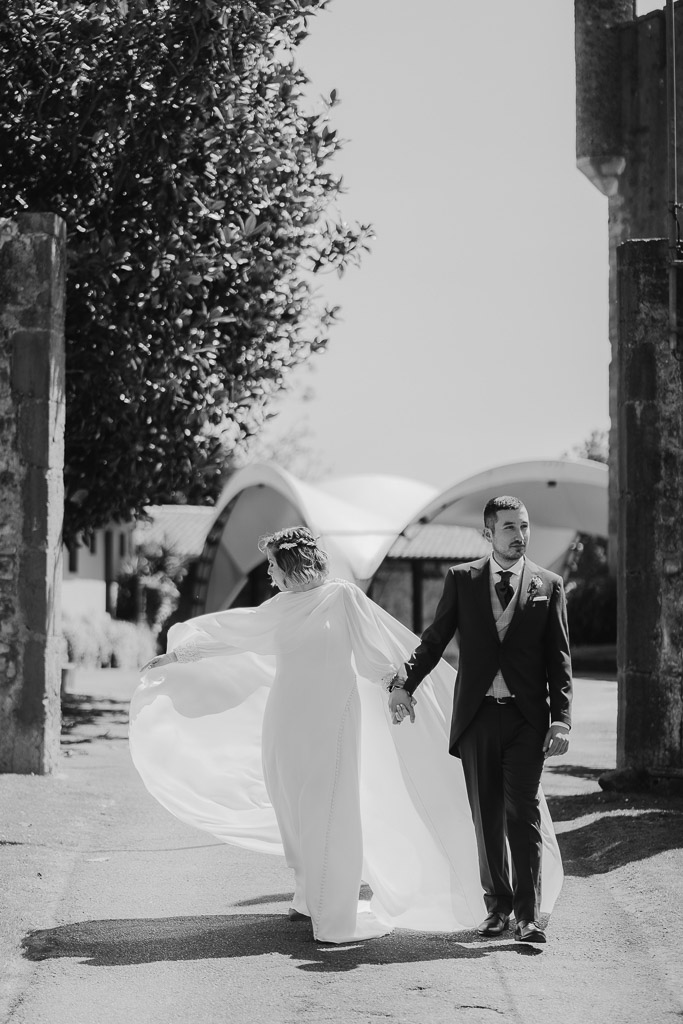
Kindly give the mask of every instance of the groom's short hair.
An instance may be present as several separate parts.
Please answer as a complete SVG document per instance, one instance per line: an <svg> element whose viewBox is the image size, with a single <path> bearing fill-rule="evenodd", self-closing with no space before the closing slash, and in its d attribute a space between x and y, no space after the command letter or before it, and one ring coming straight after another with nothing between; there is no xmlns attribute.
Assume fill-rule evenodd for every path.
<svg viewBox="0 0 683 1024"><path fill-rule="evenodd" d="M514 496L504 495L491 498L486 504L483 515L485 527L491 530L494 530L497 520L497 513L500 511L517 511L524 506L523 502Z"/></svg>

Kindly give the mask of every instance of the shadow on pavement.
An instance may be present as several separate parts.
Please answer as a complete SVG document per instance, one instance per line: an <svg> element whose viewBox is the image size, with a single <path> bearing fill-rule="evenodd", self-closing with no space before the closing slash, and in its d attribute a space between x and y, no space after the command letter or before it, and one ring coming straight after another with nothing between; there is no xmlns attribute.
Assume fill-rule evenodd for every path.
<svg viewBox="0 0 683 1024"><path fill-rule="evenodd" d="M542 949L513 941L511 931L507 940L483 941L471 931L445 935L398 931L382 938L339 946L314 942L307 922L290 922L281 915L223 915L153 919L107 920L80 922L29 933L22 942L25 958L34 961L74 957L91 966L126 966L158 962L232 958L277 954L302 962L296 965L301 971L344 973L361 966L394 963L416 963L443 960L478 959L502 951L531 956L540 954Z"/></svg>
<svg viewBox="0 0 683 1024"><path fill-rule="evenodd" d="M545 768L546 774L597 781L600 775L604 774L605 769L567 764L549 766Z"/></svg>
<svg viewBox="0 0 683 1024"><path fill-rule="evenodd" d="M230 905L236 907L247 907L277 903L284 903L289 904L292 898L292 893L290 891L283 893L268 894L234 902Z"/></svg>
<svg viewBox="0 0 683 1024"><path fill-rule="evenodd" d="M595 793L575 796L548 798L548 804L556 827L566 875L583 876L604 873L669 850L683 848L683 798L651 795L638 796L609 793Z"/></svg>
<svg viewBox="0 0 683 1024"><path fill-rule="evenodd" d="M230 906L239 907L246 907L279 903L289 904L292 898L291 890L284 893L267 894L235 902ZM361 883L359 891L359 900L370 900L372 897L372 891L366 883Z"/></svg>
<svg viewBox="0 0 683 1024"><path fill-rule="evenodd" d="M62 697L61 704L62 714L61 744L64 749L77 744L89 743L96 739L120 739L125 737L128 723L128 702L77 694L67 694Z"/></svg>

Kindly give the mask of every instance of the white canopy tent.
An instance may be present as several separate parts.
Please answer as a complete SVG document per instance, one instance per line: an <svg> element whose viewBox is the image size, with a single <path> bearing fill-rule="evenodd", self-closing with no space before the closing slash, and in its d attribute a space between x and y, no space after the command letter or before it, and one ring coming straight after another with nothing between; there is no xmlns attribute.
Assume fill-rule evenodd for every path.
<svg viewBox="0 0 683 1024"><path fill-rule="evenodd" d="M211 611L230 606L246 581L248 574L264 560L258 549L258 538L264 534L295 525L307 525L329 553L331 573L366 586L398 534L420 509L437 495L436 489L415 481L387 476L342 478L315 485L308 484L273 464L255 464L237 472L229 480L217 505L215 522L220 530L220 538L214 538L212 560L205 598L205 611Z"/></svg>
<svg viewBox="0 0 683 1024"><path fill-rule="evenodd" d="M229 480L217 505L215 521L205 545L204 611L230 607L253 570L265 560L258 550L258 539L263 534L294 525L307 525L329 553L331 574L352 580L366 589L398 536L413 539L426 524L482 529L482 508L491 496L510 493L524 501L531 519L530 557L546 567L560 567L577 532L607 535L607 467L595 462L565 459L528 461L497 467L469 478L439 494L435 488L413 480L381 475L364 475L333 479L314 484L306 483L273 464L255 464L238 471Z"/></svg>

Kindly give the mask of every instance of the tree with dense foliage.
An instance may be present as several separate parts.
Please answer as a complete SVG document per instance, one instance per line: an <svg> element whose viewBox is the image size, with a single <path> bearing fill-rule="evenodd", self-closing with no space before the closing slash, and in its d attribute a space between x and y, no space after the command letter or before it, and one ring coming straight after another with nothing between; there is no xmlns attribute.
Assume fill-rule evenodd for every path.
<svg viewBox="0 0 683 1024"><path fill-rule="evenodd" d="M341 272L367 248L368 226L347 226L329 213L343 183L326 168L340 143L328 120L337 98L333 92L319 113L304 112L306 78L293 59L313 16L328 0L23 0L7 0L0 12L0 216L11 217L23 210L57 212L68 228L67 344L66 539L115 519L128 519L149 504L210 501L216 494L231 445L253 432L254 411L282 386L289 369L324 347L336 311L318 303L314 274L327 269Z"/></svg>
<svg viewBox="0 0 683 1024"><path fill-rule="evenodd" d="M609 456L609 434L607 430L603 429L594 429L584 441L579 445L574 445L570 452L565 453L565 457L570 457L581 458L602 463L607 464Z"/></svg>
<svg viewBox="0 0 683 1024"><path fill-rule="evenodd" d="M566 570L568 618L571 638L574 645L612 645L616 643L617 618L616 579L608 573L607 538L579 533L571 549ZM574 446L570 454L576 457L607 464L609 456L609 436L607 431L594 429L581 445Z"/></svg>

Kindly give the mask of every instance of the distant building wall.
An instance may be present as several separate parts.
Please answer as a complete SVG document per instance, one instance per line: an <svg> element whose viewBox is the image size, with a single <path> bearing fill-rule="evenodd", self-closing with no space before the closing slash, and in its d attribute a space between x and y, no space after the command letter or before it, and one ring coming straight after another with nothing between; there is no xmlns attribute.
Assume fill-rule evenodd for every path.
<svg viewBox="0 0 683 1024"><path fill-rule="evenodd" d="M116 605L116 582L123 566L134 554L133 532L135 528L134 524L112 524L106 528L95 530L87 539L82 538L76 543L63 549L63 605L65 613L72 616L106 612L113 613Z"/></svg>
<svg viewBox="0 0 683 1024"><path fill-rule="evenodd" d="M463 559L455 557L448 559L408 559L387 557L373 578L368 591L369 597L419 636L432 621L442 594L448 568ZM443 657L456 667L458 658L458 647L454 637L448 644Z"/></svg>

